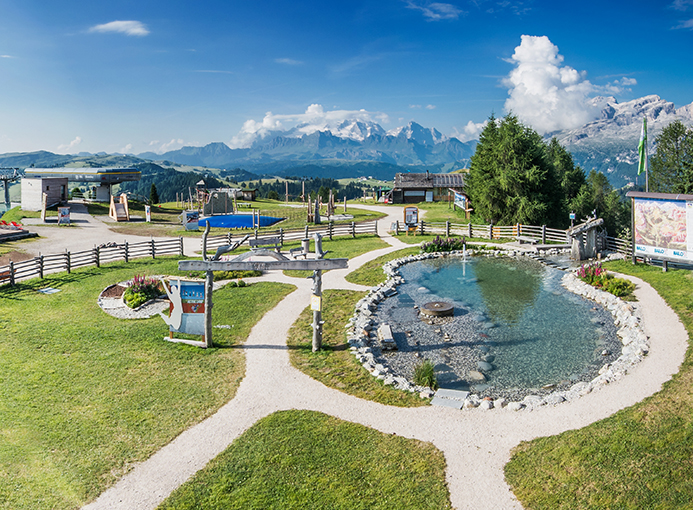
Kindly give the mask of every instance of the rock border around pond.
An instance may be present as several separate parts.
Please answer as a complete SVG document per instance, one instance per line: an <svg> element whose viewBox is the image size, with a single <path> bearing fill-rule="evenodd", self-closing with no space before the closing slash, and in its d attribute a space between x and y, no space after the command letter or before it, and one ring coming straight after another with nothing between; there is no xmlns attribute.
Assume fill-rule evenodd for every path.
<svg viewBox="0 0 693 510"><path fill-rule="evenodd" d="M617 333L622 345L621 354L614 362L603 365L597 377L588 382L578 382L566 390L555 391L543 396L530 394L520 401L509 402L503 398L494 399L482 398L474 393L469 393L461 404L462 409L478 408L482 409L505 408L516 411L529 410L547 405L555 405L578 398L607 384L618 381L649 352L649 340L642 329L639 319L632 305L611 294L596 288L582 281L572 272L567 272L562 279L562 285L569 291L598 303L610 312L618 329ZM465 255L460 251L442 253L425 253L394 260L383 265L383 270L389 278L385 282L372 288L365 297L357 302L354 313L345 327L350 350L355 357L370 374L399 390L419 393L421 398L431 398L436 393L430 388L417 385L406 378L393 372L391 368L377 361L371 347L377 340L376 332L380 325L376 322L374 314L380 302L398 293L397 288L404 280L398 268L407 263L443 257L461 257ZM466 256L532 256L532 253L500 250L467 250Z"/></svg>

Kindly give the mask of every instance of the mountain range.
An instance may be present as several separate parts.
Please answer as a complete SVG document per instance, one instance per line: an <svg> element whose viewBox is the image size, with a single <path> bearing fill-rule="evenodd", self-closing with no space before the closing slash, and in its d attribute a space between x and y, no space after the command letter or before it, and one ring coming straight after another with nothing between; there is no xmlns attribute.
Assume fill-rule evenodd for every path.
<svg viewBox="0 0 693 510"><path fill-rule="evenodd" d="M155 161L160 165L204 172L210 169L220 169L212 173L232 179L263 175L336 178L369 176L390 181L397 172L416 171L447 172L466 167L476 147L476 141L463 142L453 137L447 137L434 128L426 128L414 122L386 132L376 121L346 120L331 128L299 125L287 130L277 130L258 135L244 148L232 148L218 141L198 148L190 146L161 154L147 152L136 155L98 154L59 155L44 151L0 155L0 167L57 166L71 164L84 166L137 165L143 162ZM637 150L643 116L648 118L650 154L654 152L653 141L666 125L677 119L688 125L693 125L693 103L679 108L655 94L622 103L611 97L600 97L592 99L592 105L600 108L599 118L578 128L545 134L547 139L555 136L572 154L575 162L588 172L593 169L603 172L615 188L636 183L638 154Z"/></svg>

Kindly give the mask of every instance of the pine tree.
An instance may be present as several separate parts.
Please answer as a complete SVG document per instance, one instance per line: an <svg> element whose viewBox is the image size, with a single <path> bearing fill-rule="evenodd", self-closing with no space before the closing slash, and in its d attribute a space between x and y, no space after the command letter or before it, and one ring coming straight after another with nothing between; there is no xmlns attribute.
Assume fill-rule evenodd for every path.
<svg viewBox="0 0 693 510"><path fill-rule="evenodd" d="M693 193L693 128L685 126L679 119L664 127L662 133L655 138L655 155L650 159L649 180L649 189L654 192L673 193Z"/></svg>
<svg viewBox="0 0 693 510"><path fill-rule="evenodd" d="M150 204L158 204L161 202L160 201L156 186L153 182L151 185L150 194L149 200Z"/></svg>

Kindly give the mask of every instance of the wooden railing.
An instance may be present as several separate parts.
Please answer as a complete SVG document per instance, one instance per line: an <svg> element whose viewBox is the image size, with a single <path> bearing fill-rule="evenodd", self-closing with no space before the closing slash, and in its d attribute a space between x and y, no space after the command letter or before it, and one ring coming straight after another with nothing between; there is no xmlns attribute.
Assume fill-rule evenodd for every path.
<svg viewBox="0 0 693 510"><path fill-rule="evenodd" d="M345 224L336 224L333 222L310 226L307 225L303 228L285 229L281 228L274 230L263 230L260 234L256 229L252 235L254 239L273 238L279 237L282 245L288 241L294 241L301 240L305 238L312 238L313 234L318 233L324 238L328 238L331 240L335 237L355 237L360 234L368 234L377 235L377 220L364 222L353 222ZM223 235L207 237L207 249L210 250L223 246L231 244L234 239L239 239L246 235L248 231L240 231L244 233L234 233L230 230L227 234Z"/></svg>
<svg viewBox="0 0 693 510"><path fill-rule="evenodd" d="M122 260L128 263L129 259L147 257L155 258L159 255L168 255L173 254L183 256L183 239L180 237L172 239L147 241L136 243L125 242L121 244L111 243L92 248L88 250L47 255L42 255L28 260L17 262L11 262L5 266L0 266L0 284L9 283L14 286L18 280L38 277L43 278L46 273L65 271L69 273L75 268L92 265L99 267L103 263Z"/></svg>

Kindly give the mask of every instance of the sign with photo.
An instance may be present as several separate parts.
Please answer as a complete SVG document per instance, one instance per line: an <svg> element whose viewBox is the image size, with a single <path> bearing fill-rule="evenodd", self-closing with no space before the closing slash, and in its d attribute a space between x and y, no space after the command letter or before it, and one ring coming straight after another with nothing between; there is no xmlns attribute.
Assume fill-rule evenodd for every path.
<svg viewBox="0 0 693 510"><path fill-rule="evenodd" d="M151 206L149 205L145 205L145 212L146 222L151 222Z"/></svg>
<svg viewBox="0 0 693 510"><path fill-rule="evenodd" d="M199 211L183 211L182 216L183 220L183 224L186 230L195 230L193 231L199 230Z"/></svg>
<svg viewBox="0 0 693 510"><path fill-rule="evenodd" d="M70 224L70 207L59 207L58 210L58 224Z"/></svg>

